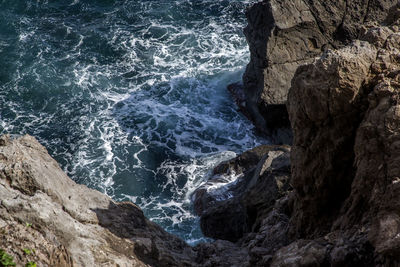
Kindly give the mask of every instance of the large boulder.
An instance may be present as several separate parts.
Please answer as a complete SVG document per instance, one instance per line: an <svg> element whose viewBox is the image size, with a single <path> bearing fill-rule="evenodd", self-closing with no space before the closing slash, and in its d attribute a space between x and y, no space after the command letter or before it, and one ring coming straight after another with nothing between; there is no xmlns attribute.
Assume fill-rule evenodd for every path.
<svg viewBox="0 0 400 267"><path fill-rule="evenodd" d="M286 146L274 146L264 145L245 152L234 159L222 163L214 169L213 174L207 182L194 192L195 211L200 215L201 229L205 235L214 238L232 241L236 241L243 237L246 233L258 231L273 208L276 201L285 195L290 188L288 183L290 175L290 163L289 156L290 148Z"/></svg>
<svg viewBox="0 0 400 267"><path fill-rule="evenodd" d="M13 139L8 136L1 136L0 144L0 248L12 255L17 266L24 266L29 261L34 261L39 266L191 266L195 265L195 251L182 240L166 232L159 226L145 218L140 208L130 202L116 203L104 194L75 183L61 170L56 161L51 158L44 147L39 144L32 136L25 136Z"/></svg>
<svg viewBox="0 0 400 267"><path fill-rule="evenodd" d="M288 117L285 105L292 79L298 67L303 64L311 63L313 59L329 48L338 48L342 47L358 37L362 26L372 22L381 22L385 20L389 9L397 2L392 0L358 0L354 1L336 0L297 0L293 1L277 0L265 0L251 6L246 13L248 24L244 31L249 46L251 57L243 77L244 99L242 107L253 121L258 129L270 135L274 133L274 129L282 129L289 125Z"/></svg>

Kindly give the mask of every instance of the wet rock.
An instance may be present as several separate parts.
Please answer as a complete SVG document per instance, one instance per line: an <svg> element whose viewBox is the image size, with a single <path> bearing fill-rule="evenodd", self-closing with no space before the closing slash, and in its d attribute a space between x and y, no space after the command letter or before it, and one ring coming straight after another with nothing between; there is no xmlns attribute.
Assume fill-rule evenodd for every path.
<svg viewBox="0 0 400 267"><path fill-rule="evenodd" d="M276 146L262 145L247 151L232 159L221 163L214 168L211 176L208 181L199 187L193 194L194 206L196 212L200 217L204 210L216 204L216 202L230 198L235 195L236 196L242 195L246 189L247 185L251 180L255 174L256 168L259 163L269 152L273 153L278 147ZM282 146L283 151L288 151L287 147Z"/></svg>
<svg viewBox="0 0 400 267"><path fill-rule="evenodd" d="M238 241L245 233L252 232L254 228L259 228L262 221L268 214L273 207L277 199L283 196L289 189L288 183L290 174L289 146L261 146L246 152L236 158L221 164L214 169L213 175L210 180L197 190L194 194L194 201L196 210L201 217L201 227L204 234L210 237L232 241ZM232 177L232 173L234 178L230 180L224 177ZM230 183L223 183L228 180Z"/></svg>

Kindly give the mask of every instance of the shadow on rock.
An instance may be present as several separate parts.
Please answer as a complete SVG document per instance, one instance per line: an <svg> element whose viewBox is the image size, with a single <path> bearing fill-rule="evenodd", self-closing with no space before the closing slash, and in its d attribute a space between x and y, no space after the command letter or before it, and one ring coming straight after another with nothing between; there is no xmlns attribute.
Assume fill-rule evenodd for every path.
<svg viewBox="0 0 400 267"><path fill-rule="evenodd" d="M100 225L108 230L115 235L124 239L127 239L133 242L133 247L129 248L132 252L127 252L123 245L125 244L113 244L120 247L121 253L136 255L142 261L152 266L192 266L195 258L195 253L192 248L179 238L164 231L156 224L146 219L141 209L131 202L122 202L118 203L110 202L108 209L96 209L92 210L96 213Z"/></svg>

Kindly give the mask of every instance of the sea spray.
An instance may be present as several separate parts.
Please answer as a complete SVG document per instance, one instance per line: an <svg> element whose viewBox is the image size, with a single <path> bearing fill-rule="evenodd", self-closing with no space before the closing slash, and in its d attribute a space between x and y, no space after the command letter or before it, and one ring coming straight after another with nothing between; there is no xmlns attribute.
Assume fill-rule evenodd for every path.
<svg viewBox="0 0 400 267"><path fill-rule="evenodd" d="M0 133L31 134L38 138L74 180L106 193L116 200L130 200L141 206L148 217L169 231L179 235L190 242L196 242L202 238L190 201L191 193L206 179L207 175L216 164L265 141L254 135L252 126L236 109L226 90L227 83L239 81L249 58L247 45L241 29L245 26L244 10L250 1L208 1L204 0L150 1L0 1L0 99Z"/></svg>

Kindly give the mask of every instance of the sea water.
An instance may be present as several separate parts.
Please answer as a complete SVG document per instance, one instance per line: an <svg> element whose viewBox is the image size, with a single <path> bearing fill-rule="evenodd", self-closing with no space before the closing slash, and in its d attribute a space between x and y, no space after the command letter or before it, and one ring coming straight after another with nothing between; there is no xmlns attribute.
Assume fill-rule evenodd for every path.
<svg viewBox="0 0 400 267"><path fill-rule="evenodd" d="M256 136L252 125L237 110L226 89L228 83L239 82L250 57L242 30L246 23L244 10L252 1L236 0L139 0L135 1L119 0L0 0L0 133L21 134L27 133L37 137L73 180L105 193L117 201L132 201L141 207L148 218L192 244L203 239L191 202L191 193L204 182L215 165L265 141Z"/></svg>

